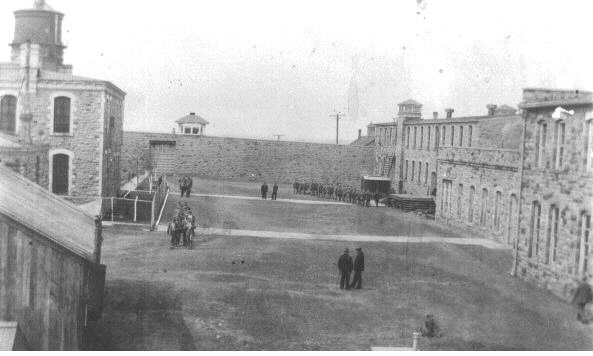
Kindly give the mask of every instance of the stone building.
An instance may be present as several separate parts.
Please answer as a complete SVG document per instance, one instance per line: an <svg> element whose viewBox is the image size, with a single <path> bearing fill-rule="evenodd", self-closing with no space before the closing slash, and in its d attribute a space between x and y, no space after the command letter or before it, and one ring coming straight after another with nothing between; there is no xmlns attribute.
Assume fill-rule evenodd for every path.
<svg viewBox="0 0 593 356"><path fill-rule="evenodd" d="M9 325L15 338L20 335L21 340L8 341L20 349L35 350L80 350L84 348L87 331L101 315L106 266L100 264L102 236L100 221L85 214L72 204L56 196L22 176L4 167L0 167L0 244L0 324Z"/></svg>
<svg viewBox="0 0 593 356"><path fill-rule="evenodd" d="M392 185L397 193L415 196L434 196L436 207L435 217L450 224L462 226L480 231L502 242L512 243L514 236L512 227L517 225L517 200L519 193L519 146L521 134L521 118L511 106L488 105L488 115L464 117L453 117L454 109L446 109L446 118L438 118L438 113L434 113L431 119L422 119L421 104L413 100L408 100L398 104L398 115L392 122L375 124L376 146L375 175L392 177Z"/></svg>
<svg viewBox="0 0 593 356"><path fill-rule="evenodd" d="M573 278L579 278L584 274L593 275L593 249L591 227L591 215L593 211L593 96L592 92L540 89L524 89L522 103L524 131L521 179L519 243L516 249L516 271L518 275L552 291L559 296L567 296L567 287L574 283Z"/></svg>
<svg viewBox="0 0 593 356"><path fill-rule="evenodd" d="M116 194L120 181L120 157L123 129L124 92L110 82L72 75L72 66L63 64L64 45L61 37L63 14L54 10L43 1L37 0L32 8L15 11L15 31L10 62L0 63L0 131L4 134L20 139L21 144L48 147L47 159L41 159L41 164L47 162L48 180L41 183L53 193L74 198L108 196Z"/></svg>

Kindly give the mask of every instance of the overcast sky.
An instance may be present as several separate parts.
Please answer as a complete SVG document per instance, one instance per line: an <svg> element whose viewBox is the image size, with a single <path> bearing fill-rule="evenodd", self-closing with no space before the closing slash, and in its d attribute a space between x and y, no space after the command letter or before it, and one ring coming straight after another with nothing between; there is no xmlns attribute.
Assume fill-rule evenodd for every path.
<svg viewBox="0 0 593 356"><path fill-rule="evenodd" d="M111 81L127 92L124 129L133 130L171 132L175 120L193 111L210 122L208 135L274 139L274 134L283 134L283 140L335 142L335 121L328 116L338 111L349 114L340 123L340 143L347 143L355 139L359 128L365 128L368 123L390 121L397 112L397 103L412 98L424 104L423 115L430 118L434 110L442 114L445 107L454 107L456 116L484 114L488 103L518 105L523 87L541 87L593 89L593 58L591 54L592 8L589 1L445 0L337 1L277 1L101 0L47 0L53 8L64 13L65 62L74 65L74 74ZM13 10L29 7L33 0L0 0L0 43L11 43L14 32ZM0 61L10 60L10 47L0 47Z"/></svg>

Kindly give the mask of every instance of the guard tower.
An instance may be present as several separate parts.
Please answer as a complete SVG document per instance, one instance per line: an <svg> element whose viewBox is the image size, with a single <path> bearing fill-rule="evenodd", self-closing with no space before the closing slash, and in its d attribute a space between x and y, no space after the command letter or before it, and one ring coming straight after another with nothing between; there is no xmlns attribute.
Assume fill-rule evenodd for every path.
<svg viewBox="0 0 593 356"><path fill-rule="evenodd" d="M15 32L13 42L9 45L12 47L11 60L18 63L22 57L21 52L24 48L22 45L28 42L39 45L39 52L40 66L45 69L56 71L61 71L63 64L63 54L65 47L62 42L62 22L64 15L50 7L44 0L35 0L33 4L32 8L19 10L15 11Z"/></svg>
<svg viewBox="0 0 593 356"><path fill-rule="evenodd" d="M405 119L420 119L422 115L421 113L422 105L416 101L411 99L405 101L398 104L399 109L398 114L398 118Z"/></svg>

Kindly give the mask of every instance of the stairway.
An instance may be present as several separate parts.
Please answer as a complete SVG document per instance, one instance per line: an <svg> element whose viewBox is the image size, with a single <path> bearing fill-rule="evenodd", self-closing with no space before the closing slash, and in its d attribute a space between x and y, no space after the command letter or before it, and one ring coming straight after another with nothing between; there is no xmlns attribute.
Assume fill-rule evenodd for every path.
<svg viewBox="0 0 593 356"><path fill-rule="evenodd" d="M394 157L394 155L388 155L384 161L382 167L381 166L380 176L384 177L388 177L391 172L392 164Z"/></svg>

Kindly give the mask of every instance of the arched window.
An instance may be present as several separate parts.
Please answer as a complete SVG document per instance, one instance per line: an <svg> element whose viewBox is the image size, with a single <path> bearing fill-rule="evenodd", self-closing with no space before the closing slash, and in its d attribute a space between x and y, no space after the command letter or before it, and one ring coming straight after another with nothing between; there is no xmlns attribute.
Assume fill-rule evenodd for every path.
<svg viewBox="0 0 593 356"><path fill-rule="evenodd" d="M591 234L591 215L586 212L582 212L579 221L579 227L575 255L576 271L578 276L584 273L589 273L592 271L591 266L591 251L592 247Z"/></svg>
<svg viewBox="0 0 593 356"><path fill-rule="evenodd" d="M487 222L487 217L488 197L488 190L485 188L483 188L482 191L481 207L480 212L480 221L479 221L481 226L486 226Z"/></svg>
<svg viewBox="0 0 593 356"><path fill-rule="evenodd" d="M70 133L70 112L71 100L67 97L62 96L54 98L54 112L53 133Z"/></svg>
<svg viewBox="0 0 593 356"><path fill-rule="evenodd" d="M565 139L565 123L560 121L556 121L554 129L554 144L553 159L554 169L561 169L563 164L564 149Z"/></svg>
<svg viewBox="0 0 593 356"><path fill-rule="evenodd" d="M538 255L540 235L541 217L541 204L537 201L533 201L532 205L531 218L531 226L529 239L528 244L528 250L527 252L528 258L531 258L535 249L535 256Z"/></svg>
<svg viewBox="0 0 593 356"><path fill-rule="evenodd" d="M60 195L69 195L71 188L71 174L73 153L69 151L60 149L50 151L49 158L49 186L52 193Z"/></svg>
<svg viewBox="0 0 593 356"><path fill-rule="evenodd" d="M0 130L1 132L13 134L15 132L16 122L16 110L17 98L11 95L3 96L0 102Z"/></svg>

